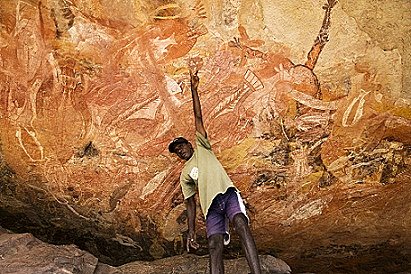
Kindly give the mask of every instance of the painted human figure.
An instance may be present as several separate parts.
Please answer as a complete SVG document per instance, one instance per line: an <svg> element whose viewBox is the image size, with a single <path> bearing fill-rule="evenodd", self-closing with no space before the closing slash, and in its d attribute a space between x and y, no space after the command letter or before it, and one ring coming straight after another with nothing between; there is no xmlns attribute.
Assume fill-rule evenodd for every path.
<svg viewBox="0 0 411 274"><path fill-rule="evenodd" d="M198 189L198 195L200 199L200 204L206 220L206 226L210 255L210 269L212 274L220 273L224 273L223 254L223 246L229 243L230 237L228 230L228 223L231 222L240 237L251 272L256 274L261 273L260 264L256 247L249 225L249 221L245 211L245 207L238 190L230 179L223 167L214 154L211 149L203 123L201 107L197 90L199 82L198 70L190 70L191 82L191 88L195 121L196 135L196 148L186 139L182 137L175 138L169 145L169 151L176 154L180 158L186 161L180 177L180 182L186 203L188 215L188 228L187 251L191 248L197 249L199 246L196 240L195 224L196 208L196 204L195 195Z"/></svg>

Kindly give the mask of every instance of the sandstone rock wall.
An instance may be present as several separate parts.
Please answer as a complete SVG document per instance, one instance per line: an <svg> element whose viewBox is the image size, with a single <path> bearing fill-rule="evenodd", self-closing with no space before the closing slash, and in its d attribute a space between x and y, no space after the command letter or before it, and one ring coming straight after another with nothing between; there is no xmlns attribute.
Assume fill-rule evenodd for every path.
<svg viewBox="0 0 411 274"><path fill-rule="evenodd" d="M200 67L200 92L206 125L214 150L243 194L248 206L258 247L264 253L278 254L296 265L321 257L345 258L367 252L374 255L363 259L381 261L376 254L400 260L399 266L409 264L411 213L410 181L411 171L410 43L411 5L409 1L320 1L234 1L230 0L208 1L131 1L58 0L36 1L25 0L0 2L0 120L1 164L0 207L1 225L20 231L28 230L49 241L62 243L75 242L108 263L119 264L136 259L160 258L183 253L186 228L185 208L178 183L182 163L167 152L167 145L175 135L184 135L193 140L193 126L188 76L188 62L195 61ZM204 220L198 215L200 241L205 244ZM235 240L230 253L238 252L239 243ZM199 253L207 252L205 245Z"/></svg>

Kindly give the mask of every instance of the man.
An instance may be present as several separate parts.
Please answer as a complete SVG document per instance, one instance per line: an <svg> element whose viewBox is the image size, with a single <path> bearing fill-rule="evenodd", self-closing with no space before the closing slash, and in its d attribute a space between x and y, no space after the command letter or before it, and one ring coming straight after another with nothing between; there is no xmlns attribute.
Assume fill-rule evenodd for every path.
<svg viewBox="0 0 411 274"><path fill-rule="evenodd" d="M240 196L238 191L235 187L222 166L215 156L211 149L203 123L201 107L197 90L199 82L198 72L196 68L193 73L190 69L191 87L196 133L196 148L194 149L191 143L183 137L179 137L173 140L169 145L169 151L176 154L180 158L186 161L180 177L180 182L186 203L188 215L188 228L187 251L191 248L197 249L199 245L196 241L195 225L196 207L195 195L198 188L201 208L206 218L206 226L210 255L210 269L212 274L217 274L224 273L223 254L223 245L229 243L228 224L227 220L231 221L240 237L251 272L257 274L261 274L260 264L255 243L248 225L248 218L245 212L245 207Z"/></svg>

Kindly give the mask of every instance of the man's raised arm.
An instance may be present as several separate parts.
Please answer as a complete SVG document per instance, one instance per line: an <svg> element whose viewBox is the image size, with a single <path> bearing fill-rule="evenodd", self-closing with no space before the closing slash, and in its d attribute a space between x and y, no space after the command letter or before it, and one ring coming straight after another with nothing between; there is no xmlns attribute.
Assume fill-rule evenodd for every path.
<svg viewBox="0 0 411 274"><path fill-rule="evenodd" d="M204 137L208 137L204 127L203 123L201 107L197 89L198 89L199 79L198 74L197 76L198 70L194 70L194 71L190 70L191 89L193 102L193 107L195 122L196 131L203 135Z"/></svg>

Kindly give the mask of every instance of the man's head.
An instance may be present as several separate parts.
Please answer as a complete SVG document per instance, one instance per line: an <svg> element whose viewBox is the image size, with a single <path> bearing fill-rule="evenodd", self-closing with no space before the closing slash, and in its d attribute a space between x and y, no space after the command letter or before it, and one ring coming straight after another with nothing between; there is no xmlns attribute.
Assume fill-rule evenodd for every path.
<svg viewBox="0 0 411 274"><path fill-rule="evenodd" d="M190 159L194 152L194 150L191 144L188 140L183 137L177 137L169 144L168 148L171 153L175 153L178 157L186 161Z"/></svg>

